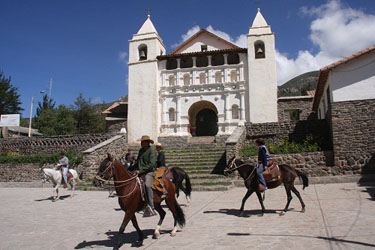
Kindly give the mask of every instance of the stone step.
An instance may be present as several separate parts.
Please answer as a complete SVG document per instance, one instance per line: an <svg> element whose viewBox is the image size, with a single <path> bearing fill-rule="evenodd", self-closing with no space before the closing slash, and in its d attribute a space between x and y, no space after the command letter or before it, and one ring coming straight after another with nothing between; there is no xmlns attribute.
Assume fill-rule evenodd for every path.
<svg viewBox="0 0 375 250"><path fill-rule="evenodd" d="M186 162L180 161L182 162L178 162L170 163L172 162L167 162L167 166L170 167L179 167L183 168L187 167L202 166L209 166L213 168L216 166L217 162L199 162L201 161L193 162Z"/></svg>
<svg viewBox="0 0 375 250"><path fill-rule="evenodd" d="M210 179L221 180L221 179L223 180L227 177L225 177L222 175L206 173L189 173L191 174L187 173L189 174L189 178L192 180L193 179L203 179L207 180Z"/></svg>
<svg viewBox="0 0 375 250"><path fill-rule="evenodd" d="M197 185L191 188L194 188L191 190L196 191L227 191L234 187L233 185Z"/></svg>

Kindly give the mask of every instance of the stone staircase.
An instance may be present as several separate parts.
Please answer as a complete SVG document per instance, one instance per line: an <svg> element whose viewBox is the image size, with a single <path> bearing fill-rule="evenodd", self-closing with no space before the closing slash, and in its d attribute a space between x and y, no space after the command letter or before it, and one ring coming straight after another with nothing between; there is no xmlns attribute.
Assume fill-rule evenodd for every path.
<svg viewBox="0 0 375 250"><path fill-rule="evenodd" d="M223 174L223 170L225 166L225 147L212 144L190 144L185 147L174 148L169 147L165 149L166 161L168 167L182 167L188 174L194 191L221 191L230 189L233 185L233 180L224 176Z"/></svg>
<svg viewBox="0 0 375 250"><path fill-rule="evenodd" d="M219 146L213 143L207 144L206 143L198 144L196 142L192 144L188 144L184 147L175 147L169 146L164 149L166 157L166 163L169 168L174 167L179 167L184 169L188 173L193 191L221 191L228 190L234 186L234 180L223 175L223 171L225 166L225 146ZM134 153L137 154L139 148L132 147Z"/></svg>

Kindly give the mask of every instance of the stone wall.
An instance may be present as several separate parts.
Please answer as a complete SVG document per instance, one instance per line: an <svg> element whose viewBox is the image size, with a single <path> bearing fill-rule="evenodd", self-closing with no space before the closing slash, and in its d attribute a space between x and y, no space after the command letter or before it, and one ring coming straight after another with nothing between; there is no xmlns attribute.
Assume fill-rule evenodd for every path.
<svg viewBox="0 0 375 250"><path fill-rule="evenodd" d="M238 157L241 148L245 142L246 134L246 128L244 127L237 127L232 134L226 141L226 163L230 163L229 162L234 156Z"/></svg>
<svg viewBox="0 0 375 250"><path fill-rule="evenodd" d="M46 164L44 165L32 163L28 163L28 164L23 163L21 164L0 164L0 182L25 182L40 181L42 177L41 167L42 168L54 168L53 164Z"/></svg>
<svg viewBox="0 0 375 250"><path fill-rule="evenodd" d="M166 137L160 136L162 137L158 137L158 142L159 142L165 147L186 147L187 144L188 146L189 138L192 138L188 136L164 136ZM220 146L225 146L225 143L229 135L216 135L215 138L215 143Z"/></svg>
<svg viewBox="0 0 375 250"><path fill-rule="evenodd" d="M92 179L96 174L98 170L100 164L107 156L107 152L112 154L115 159L120 159L124 157L127 152L128 145L127 142L126 135L117 135L83 152L83 160L81 164L77 168L78 172L84 171L83 179L88 180Z"/></svg>
<svg viewBox="0 0 375 250"><path fill-rule="evenodd" d="M112 136L108 134L82 134L84 135L61 136L38 137L34 137L28 138L29 137L15 138L4 138L0 139L0 154L9 151L18 153L26 155L38 154L39 153L50 154L62 151L71 150L76 152L80 152L100 143L110 138Z"/></svg>
<svg viewBox="0 0 375 250"><path fill-rule="evenodd" d="M278 144L285 140L287 140L299 143L303 143L303 142L307 135L311 135L319 137L322 139L321 146L323 150L330 150L332 147L330 139L330 133L329 126L326 120L305 120L301 121L291 121L268 123L261 123L257 124L249 123L246 124L246 144L253 144L256 138L261 138L265 139L266 143L271 143Z"/></svg>
<svg viewBox="0 0 375 250"><path fill-rule="evenodd" d="M338 167L334 166L327 166L327 161L329 161L332 156L332 151L324 151L320 152L311 152L291 154L287 154L271 155L272 160L273 160L278 164L285 164L293 166L298 169L305 173L310 177L324 176L335 175L341 175L342 173ZM245 157L241 159L249 162L254 165L257 164L257 156L253 156L251 157Z"/></svg>
<svg viewBox="0 0 375 250"><path fill-rule="evenodd" d="M278 118L279 122L288 121L290 121L290 116L288 111L290 110L294 110L298 109L299 111L299 120L307 120L310 116L311 118L311 113L313 97L311 96L298 96L294 97L279 97L278 100Z"/></svg>
<svg viewBox="0 0 375 250"><path fill-rule="evenodd" d="M331 103L331 111L330 116L332 120L332 135L335 165L340 167L345 174L358 173L362 167L363 173L375 173L375 99L371 99L369 100L348 101Z"/></svg>

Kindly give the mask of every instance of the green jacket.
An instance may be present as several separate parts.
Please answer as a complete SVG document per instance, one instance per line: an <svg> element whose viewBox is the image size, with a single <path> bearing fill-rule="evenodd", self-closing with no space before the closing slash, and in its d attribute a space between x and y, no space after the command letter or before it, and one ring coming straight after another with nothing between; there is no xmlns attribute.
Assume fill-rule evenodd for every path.
<svg viewBox="0 0 375 250"><path fill-rule="evenodd" d="M146 173L154 171L156 167L157 156L157 152L155 148L150 146L145 151L142 147L139 151L137 161L139 170L139 174L146 174Z"/></svg>

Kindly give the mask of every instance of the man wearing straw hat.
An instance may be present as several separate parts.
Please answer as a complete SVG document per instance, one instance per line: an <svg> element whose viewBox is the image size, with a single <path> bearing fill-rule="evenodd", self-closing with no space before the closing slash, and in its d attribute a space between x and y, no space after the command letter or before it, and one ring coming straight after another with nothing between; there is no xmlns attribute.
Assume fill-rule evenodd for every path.
<svg viewBox="0 0 375 250"><path fill-rule="evenodd" d="M153 194L152 186L154 178L154 170L156 169L157 153L155 149L149 145L155 143L149 136L145 135L138 139L138 141L141 141L141 148L139 151L137 159L137 164L138 170L135 172L145 181L146 191L150 208L147 213L147 208L144 214L144 217L153 216L157 213L154 211Z"/></svg>

